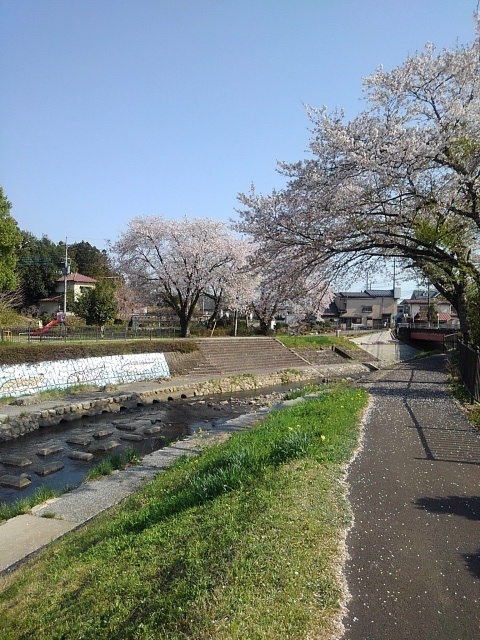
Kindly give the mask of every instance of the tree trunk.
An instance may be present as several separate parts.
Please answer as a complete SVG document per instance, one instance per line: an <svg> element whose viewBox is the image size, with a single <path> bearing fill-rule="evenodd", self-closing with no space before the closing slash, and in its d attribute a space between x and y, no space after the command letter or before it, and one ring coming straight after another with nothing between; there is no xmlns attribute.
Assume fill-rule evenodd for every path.
<svg viewBox="0 0 480 640"><path fill-rule="evenodd" d="M463 291L463 294L458 296L458 299L456 307L457 312L460 323L460 328L462 335L463 340L467 345L470 341L470 324L468 316L467 302L466 300L465 291Z"/></svg>
<svg viewBox="0 0 480 640"><path fill-rule="evenodd" d="M270 328L268 323L263 322L265 321L260 320L260 331L261 335L267 336L268 334L269 328Z"/></svg>
<svg viewBox="0 0 480 640"><path fill-rule="evenodd" d="M470 325L468 314L467 292L465 282L462 280L454 283L453 286L453 290L448 290L439 283L435 283L436 287L454 308L457 312L463 341L467 344L469 343L471 338Z"/></svg>

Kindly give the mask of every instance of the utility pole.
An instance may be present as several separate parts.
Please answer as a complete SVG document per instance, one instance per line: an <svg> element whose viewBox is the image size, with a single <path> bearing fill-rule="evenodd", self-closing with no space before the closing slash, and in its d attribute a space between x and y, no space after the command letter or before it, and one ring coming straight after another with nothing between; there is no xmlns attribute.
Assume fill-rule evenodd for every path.
<svg viewBox="0 0 480 640"><path fill-rule="evenodd" d="M65 243L65 253L64 266L62 271L64 278L64 290L63 309L64 319L66 318L67 300L67 277L70 272L70 266L68 260L68 252L67 237Z"/></svg>

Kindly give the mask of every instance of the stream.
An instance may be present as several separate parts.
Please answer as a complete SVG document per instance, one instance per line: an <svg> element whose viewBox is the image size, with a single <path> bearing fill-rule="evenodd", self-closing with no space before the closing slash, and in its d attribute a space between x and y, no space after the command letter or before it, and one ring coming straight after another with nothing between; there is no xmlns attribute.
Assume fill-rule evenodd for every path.
<svg viewBox="0 0 480 640"><path fill-rule="evenodd" d="M201 428L207 430L237 416L249 413L260 407L280 401L289 387L263 389L261 394L253 391L161 402L113 414L104 414L63 424L42 428L13 440L0 443L0 502L9 504L21 498L31 495L42 485L61 491L78 486L85 478L88 472L106 457L134 448L140 457L166 446L170 443L186 437Z"/></svg>

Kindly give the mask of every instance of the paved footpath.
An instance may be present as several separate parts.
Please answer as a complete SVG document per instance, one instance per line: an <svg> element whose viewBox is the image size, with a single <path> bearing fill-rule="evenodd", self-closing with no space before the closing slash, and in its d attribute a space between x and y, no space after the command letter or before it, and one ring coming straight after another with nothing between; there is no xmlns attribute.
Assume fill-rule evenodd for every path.
<svg viewBox="0 0 480 640"><path fill-rule="evenodd" d="M471 427L458 406L449 396L445 356L432 357L398 365L370 376L364 385L372 395L372 404L366 419L363 448L349 470L350 498L354 514L354 524L347 537L348 560L345 572L351 599L347 604L344 640L475 640L480 638L480 434Z"/></svg>

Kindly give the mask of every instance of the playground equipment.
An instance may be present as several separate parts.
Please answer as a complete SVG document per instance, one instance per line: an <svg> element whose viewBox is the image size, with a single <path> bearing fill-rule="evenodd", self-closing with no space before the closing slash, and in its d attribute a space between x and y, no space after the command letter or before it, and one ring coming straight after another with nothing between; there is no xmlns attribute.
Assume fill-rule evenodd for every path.
<svg viewBox="0 0 480 640"><path fill-rule="evenodd" d="M30 336L35 336L42 335L49 332L50 329L54 326L59 325L60 321L56 319L54 319L44 326L43 328L36 331L32 331L30 332Z"/></svg>

